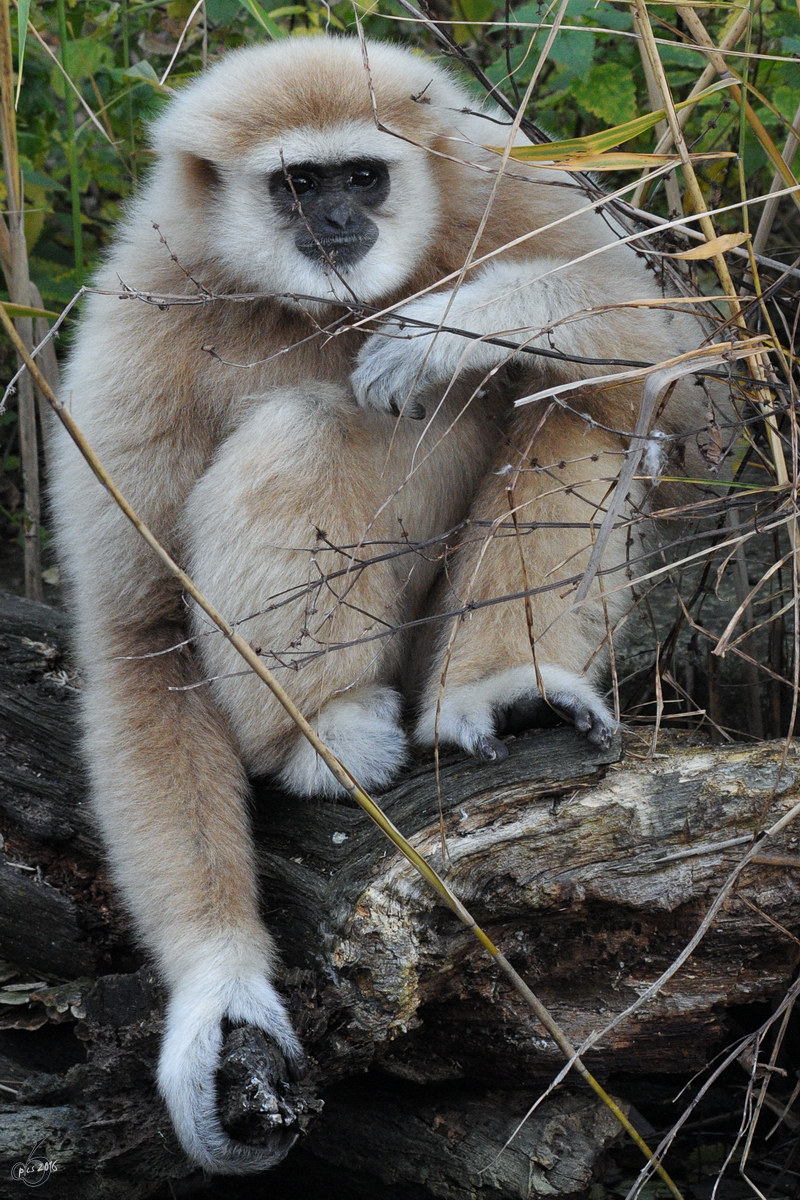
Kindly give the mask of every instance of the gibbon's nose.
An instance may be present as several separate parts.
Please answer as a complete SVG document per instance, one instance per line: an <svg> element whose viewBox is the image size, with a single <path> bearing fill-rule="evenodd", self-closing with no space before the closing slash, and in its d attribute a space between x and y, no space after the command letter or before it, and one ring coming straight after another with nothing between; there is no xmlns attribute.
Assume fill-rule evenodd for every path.
<svg viewBox="0 0 800 1200"><path fill-rule="evenodd" d="M330 210L326 215L327 223L337 229L344 230L350 224L352 216L352 210L350 206L346 204L342 204Z"/></svg>

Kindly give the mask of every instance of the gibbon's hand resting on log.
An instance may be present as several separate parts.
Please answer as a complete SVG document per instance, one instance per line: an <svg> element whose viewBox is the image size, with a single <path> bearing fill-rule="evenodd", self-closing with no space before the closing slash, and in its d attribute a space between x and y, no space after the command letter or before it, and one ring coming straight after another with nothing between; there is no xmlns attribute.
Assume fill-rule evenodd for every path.
<svg viewBox="0 0 800 1200"><path fill-rule="evenodd" d="M480 605L582 572L636 420L642 384L571 394L572 409L541 400L515 411L513 401L548 384L597 375L601 367L525 354L514 346L553 347L567 355L661 361L698 344L704 332L680 311L618 305L661 295L658 283L567 176L511 162L498 181L498 124L470 111L477 103L435 63L390 45L369 45L369 77L356 39L297 39L232 53L176 96L154 126L156 163L95 283L114 294L122 282L139 296L89 295L64 389L65 401L119 487L202 590L260 651L336 755L367 788L386 789L405 762L409 736L421 745L452 744L487 762L506 755L500 736L562 715L602 746L615 724L595 686L608 631L626 610L624 564L632 537L622 528L611 537L606 561L623 565L601 600L598 582L579 608L556 586L506 604ZM63 435L55 451L54 505L61 554L76 613L76 646L85 677L84 729L96 811L118 885L170 992L158 1079L184 1150L208 1171L245 1173L262 1169L284 1152L234 1143L222 1129L215 1106L215 1077L224 1021L252 1023L273 1038L294 1070L302 1070L302 1051L271 980L273 950L260 918L248 816L248 776L268 776L297 796L335 795L338 786L270 693L198 614L189 612L178 587ZM657 419L666 435L703 426L703 394L684 380ZM360 322L341 302L396 309L401 319ZM415 631L403 626L435 613L450 614ZM486 261L457 278L471 251ZM454 540L435 539L469 517ZM223 297L257 292L247 303ZM489 203L484 233L472 246Z"/></svg>

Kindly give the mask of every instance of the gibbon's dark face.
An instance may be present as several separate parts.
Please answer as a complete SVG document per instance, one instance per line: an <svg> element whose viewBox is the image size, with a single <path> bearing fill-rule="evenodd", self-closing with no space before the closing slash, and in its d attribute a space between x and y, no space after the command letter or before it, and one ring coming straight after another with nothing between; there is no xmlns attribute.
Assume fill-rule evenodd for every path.
<svg viewBox="0 0 800 1200"><path fill-rule="evenodd" d="M442 201L436 175L425 148L380 131L370 121L352 120L319 128L309 125L293 126L279 136L264 140L255 129L252 146L234 144L218 172L219 182L207 211L212 223L205 232L214 254L226 266L238 290L276 293L289 308L297 306L296 296L302 296L302 308L331 301L372 303L392 294L409 279L425 257L441 221Z"/></svg>
<svg viewBox="0 0 800 1200"><path fill-rule="evenodd" d="M269 175L269 190L273 203L286 222L286 228L293 229L295 246L305 258L343 268L351 267L366 255L379 239L379 228L371 215L377 212L389 196L391 184L388 166L383 160L372 158L355 158L339 163L302 162L285 166Z"/></svg>

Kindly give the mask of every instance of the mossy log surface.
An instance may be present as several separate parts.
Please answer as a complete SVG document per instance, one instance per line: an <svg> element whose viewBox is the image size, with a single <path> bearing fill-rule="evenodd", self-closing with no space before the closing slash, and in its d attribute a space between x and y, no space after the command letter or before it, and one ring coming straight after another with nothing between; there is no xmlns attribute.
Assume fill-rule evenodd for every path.
<svg viewBox="0 0 800 1200"><path fill-rule="evenodd" d="M253 795L265 916L283 952L282 986L312 1066L300 1090L263 1082L263 1047L245 1042L233 1047L222 1100L231 1125L257 1138L280 1115L303 1135L273 1179L282 1198L347 1179L345 1195L424 1197L572 1195L588 1188L595 1159L616 1133L613 1122L577 1084L552 1095L510 1150L494 1158L523 1113L562 1065L561 1055L479 946L361 812L344 804L292 800L257 784ZM438 785L431 761L420 759L381 802L395 823L440 871L577 1045L629 1009L686 945L755 835L800 799L800 758L781 744L710 746L669 738L653 757L617 745L602 753L563 727L515 739L504 765L484 768L455 755L441 758ZM39 1142L58 1168L47 1182L47 1195L82 1200L148 1197L169 1179L177 1194L190 1195L196 1178L178 1150L153 1083L163 1000L156 979L133 945L101 860L77 749L78 681L68 668L64 614L13 596L0 596L0 958L0 1078L0 1197L21 1194L10 1172ZM800 945L800 827L790 824L779 838L767 839L738 878L698 949L660 991L601 1038L584 1056L596 1074L683 1073L701 1068L735 1035L735 1009L784 996L796 967Z"/></svg>

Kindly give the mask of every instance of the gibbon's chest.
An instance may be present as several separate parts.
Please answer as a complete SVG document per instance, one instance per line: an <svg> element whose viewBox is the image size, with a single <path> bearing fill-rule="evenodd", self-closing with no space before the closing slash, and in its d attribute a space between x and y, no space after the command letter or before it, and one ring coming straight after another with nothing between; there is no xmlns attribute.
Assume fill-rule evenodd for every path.
<svg viewBox="0 0 800 1200"><path fill-rule="evenodd" d="M366 335L359 330L339 332L328 313L321 314L318 321L302 313L293 313L263 302L239 303L222 301L203 306L176 306L164 311L153 309L136 313L133 321L118 323L118 340L123 351L138 343L138 376L152 374L153 364L158 362L158 378L153 378L149 397L160 408L157 397L169 394L173 420L177 409L207 423L224 437L241 424L241 418L258 398L290 389L312 392L315 384L336 385L349 392L349 377Z"/></svg>

